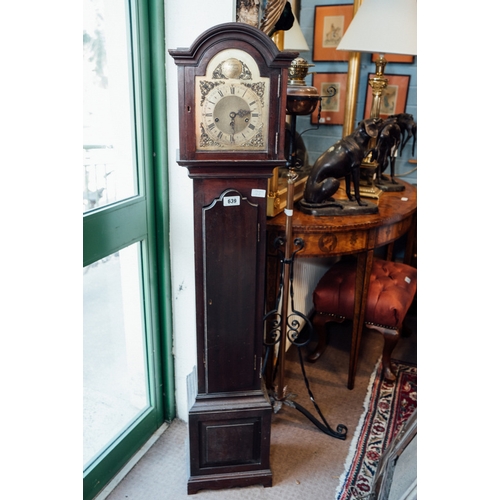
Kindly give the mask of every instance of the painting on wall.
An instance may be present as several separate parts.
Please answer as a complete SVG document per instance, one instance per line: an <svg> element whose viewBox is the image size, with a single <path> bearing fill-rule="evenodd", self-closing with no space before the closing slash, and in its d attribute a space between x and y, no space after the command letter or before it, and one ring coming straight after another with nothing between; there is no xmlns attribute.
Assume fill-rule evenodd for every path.
<svg viewBox="0 0 500 500"><path fill-rule="evenodd" d="M342 125L344 120L344 115L346 96L347 73L313 73L313 85L322 97L321 102L321 111L320 115L315 111L311 116L311 123L325 125ZM335 96L330 96L329 89L333 86L336 90Z"/></svg>
<svg viewBox="0 0 500 500"><path fill-rule="evenodd" d="M386 74L384 75L388 80L388 85L384 90L381 97L380 117L384 119L392 114L405 113L410 81L410 75L392 75ZM372 90L368 83L367 84L364 117L369 119L373 100ZM368 79L373 78L376 74L369 74Z"/></svg>
<svg viewBox="0 0 500 500"><path fill-rule="evenodd" d="M312 57L313 61L347 61L349 57L349 51L338 51L337 47L344 34L351 22L353 17L353 4L344 4L342 5L335 5L315 6L315 12L314 29L313 52Z"/></svg>

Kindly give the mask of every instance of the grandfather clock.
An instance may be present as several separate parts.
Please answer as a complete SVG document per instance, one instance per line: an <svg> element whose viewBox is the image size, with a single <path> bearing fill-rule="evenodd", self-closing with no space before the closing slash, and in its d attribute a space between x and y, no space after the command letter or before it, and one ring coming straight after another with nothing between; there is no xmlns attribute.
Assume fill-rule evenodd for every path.
<svg viewBox="0 0 500 500"><path fill-rule="evenodd" d="M211 28L198 37L190 48L168 50L178 67L180 135L179 165L187 168L194 186L194 208L198 394L189 415L190 476L188 480L188 494L201 490L258 484L272 486L272 475L269 464L271 407L262 390L263 327L265 275L266 188L274 168L284 166L286 95L288 68L296 53L280 52L270 38L254 27L241 23L226 23Z"/></svg>

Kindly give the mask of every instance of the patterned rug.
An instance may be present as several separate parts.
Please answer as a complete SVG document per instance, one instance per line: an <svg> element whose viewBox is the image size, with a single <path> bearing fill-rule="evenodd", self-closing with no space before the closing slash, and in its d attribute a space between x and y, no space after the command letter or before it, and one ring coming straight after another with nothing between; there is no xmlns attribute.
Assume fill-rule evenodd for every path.
<svg viewBox="0 0 500 500"><path fill-rule="evenodd" d="M392 383L383 380L381 374L382 365L380 359L370 380L364 406L364 412L359 422L351 444L344 471L335 495L335 500L350 500L368 498L381 454L385 451L401 427L415 409L417 405L417 368L392 359L396 375L396 381Z"/></svg>

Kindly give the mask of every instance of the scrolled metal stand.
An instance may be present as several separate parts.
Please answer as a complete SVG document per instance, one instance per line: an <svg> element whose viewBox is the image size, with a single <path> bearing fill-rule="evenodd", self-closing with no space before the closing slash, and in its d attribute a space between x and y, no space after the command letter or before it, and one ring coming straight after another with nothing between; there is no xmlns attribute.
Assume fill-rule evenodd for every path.
<svg viewBox="0 0 500 500"><path fill-rule="evenodd" d="M274 243L280 257L280 280L275 309L266 314L264 321L271 320L271 329L269 333L269 341L265 342L266 348L266 360L264 364L264 370L271 351L279 342L279 353L276 368L278 372L278 381L277 390L269 392L269 398L276 414L284 404L299 411L315 425L321 432L338 439L345 440L347 435L347 427L342 424L337 425L337 430L333 430L326 420L317 403L312 392L306 373L301 348L309 343L312 337L313 327L307 316L295 309L293 285L293 266L296 254L304 248L304 241L300 238L295 238L293 242L296 248L287 259L286 252L288 246L284 238L277 238ZM303 377L310 398L321 420L319 420L305 408L293 399L297 396L288 392L284 382L286 343L287 338L297 348ZM288 305L287 294L289 294L291 311L288 315ZM301 331L299 333L300 323L299 317L305 322ZM285 253L280 249L285 246Z"/></svg>
<svg viewBox="0 0 500 500"><path fill-rule="evenodd" d="M264 342L266 349L262 372L264 375L270 354L279 343L278 356L272 379L274 383L277 374L278 379L276 389L269 391L269 398L276 414L284 404L296 409L312 422L318 429L330 436L338 439L345 440L347 435L347 427L340 423L334 431L327 422L314 398L305 370L301 349L309 343L312 337L313 328L309 318L295 308L294 302L293 279L293 268L296 254L304 248L304 241L300 238L293 239L293 230L292 226L294 197L294 184L297 177L296 169L295 144L296 115L291 116L291 126L290 149L288 167L287 202L285 210L286 219L285 230L285 238L277 238L274 244L280 258L280 264L279 283L275 309L268 312L264 317L264 326L269 322L270 327ZM285 360L287 339L297 347L302 373L309 396L321 420L314 417L311 413L298 403L292 400L297 396L288 392L285 383ZM300 319L304 321L303 329L299 331L301 323ZM291 311L288 313L289 303Z"/></svg>

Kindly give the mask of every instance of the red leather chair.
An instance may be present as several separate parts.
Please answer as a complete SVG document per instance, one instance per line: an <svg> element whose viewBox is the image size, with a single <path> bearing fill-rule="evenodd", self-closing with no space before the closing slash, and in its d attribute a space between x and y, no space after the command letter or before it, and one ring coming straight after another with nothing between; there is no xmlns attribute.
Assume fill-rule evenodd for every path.
<svg viewBox="0 0 500 500"><path fill-rule="evenodd" d="M396 380L391 367L391 355L400 337L404 319L416 293L417 279L417 270L409 265L374 258L369 287L365 315L365 326L380 332L384 338L383 359L384 377L390 381ZM318 335L318 345L315 351L308 356L309 361L315 361L322 355L327 345L326 325L332 321L341 322L346 319L353 320L355 293L356 260L341 260L329 269L320 280L313 293L314 313L312 323Z"/></svg>

